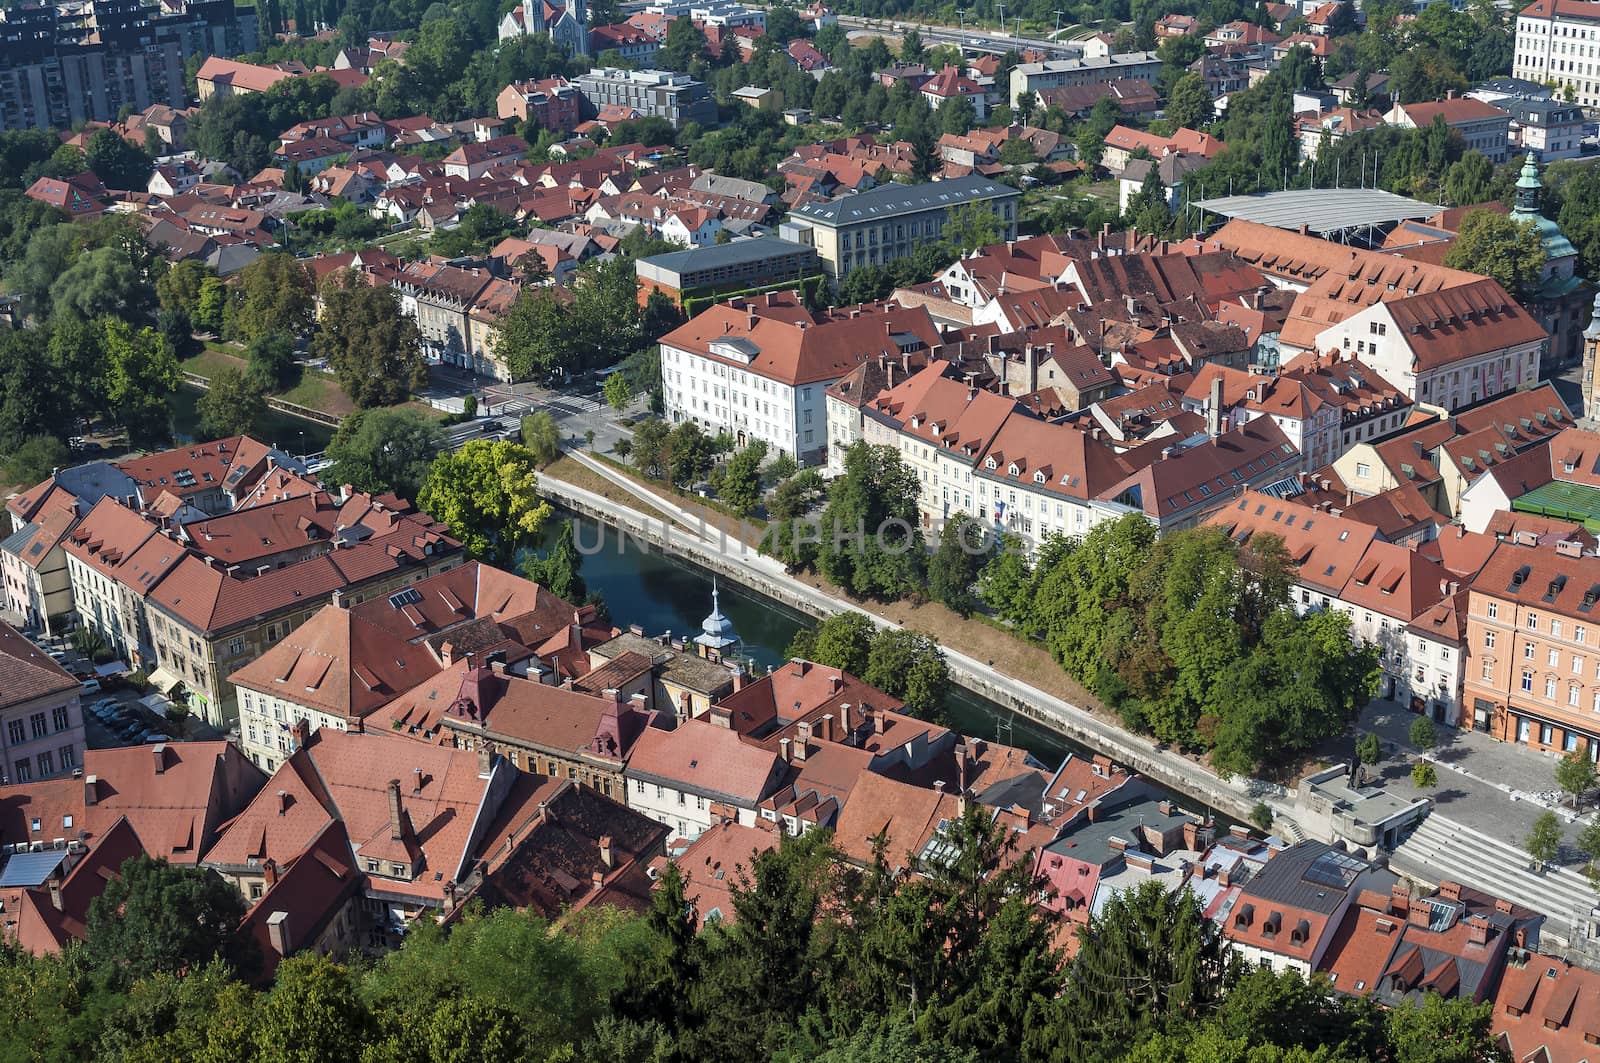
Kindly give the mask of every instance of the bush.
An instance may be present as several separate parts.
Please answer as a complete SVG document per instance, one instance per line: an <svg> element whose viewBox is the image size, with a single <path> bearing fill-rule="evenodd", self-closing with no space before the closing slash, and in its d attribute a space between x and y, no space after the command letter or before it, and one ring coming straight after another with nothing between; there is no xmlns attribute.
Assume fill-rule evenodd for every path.
<svg viewBox="0 0 1600 1063"><path fill-rule="evenodd" d="M1251 810L1249 818L1251 823L1263 831L1269 830L1275 818L1272 809L1264 802L1258 801Z"/></svg>
<svg viewBox="0 0 1600 1063"><path fill-rule="evenodd" d="M463 400L463 407L462 414L464 419L472 419L477 415L478 407L478 397L474 394L469 394Z"/></svg>

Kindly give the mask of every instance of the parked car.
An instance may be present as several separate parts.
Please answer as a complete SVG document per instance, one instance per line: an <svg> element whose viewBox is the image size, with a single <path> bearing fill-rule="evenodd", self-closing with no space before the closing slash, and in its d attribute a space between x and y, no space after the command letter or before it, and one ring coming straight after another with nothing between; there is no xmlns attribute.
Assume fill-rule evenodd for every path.
<svg viewBox="0 0 1600 1063"><path fill-rule="evenodd" d="M81 690L83 694L97 694L102 692L102 686L100 682L97 678L90 678L84 680L81 685Z"/></svg>
<svg viewBox="0 0 1600 1063"><path fill-rule="evenodd" d="M166 734L160 733L153 733L147 732L146 736L143 740L145 744L154 744L168 742L172 740Z"/></svg>

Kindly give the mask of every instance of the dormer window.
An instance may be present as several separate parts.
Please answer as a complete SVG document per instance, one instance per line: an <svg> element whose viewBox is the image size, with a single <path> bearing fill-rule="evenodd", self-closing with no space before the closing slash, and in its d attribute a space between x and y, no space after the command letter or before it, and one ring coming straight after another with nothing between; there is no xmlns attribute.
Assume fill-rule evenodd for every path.
<svg viewBox="0 0 1600 1063"><path fill-rule="evenodd" d="M1034 473L1034 482L1041 484L1045 483L1046 479L1042 470Z"/></svg>
<svg viewBox="0 0 1600 1063"><path fill-rule="evenodd" d="M1014 476L1019 475L1020 470L1016 463L1012 463L1008 465L1008 475Z"/></svg>
<svg viewBox="0 0 1600 1063"><path fill-rule="evenodd" d="M997 463L993 457L985 459L985 468L989 470L993 470L997 468Z"/></svg>

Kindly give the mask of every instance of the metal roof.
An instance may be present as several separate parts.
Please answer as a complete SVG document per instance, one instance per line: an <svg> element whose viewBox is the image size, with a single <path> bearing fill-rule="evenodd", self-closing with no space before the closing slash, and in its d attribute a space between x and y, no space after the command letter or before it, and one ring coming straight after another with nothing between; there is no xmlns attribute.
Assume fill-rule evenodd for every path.
<svg viewBox="0 0 1600 1063"><path fill-rule="evenodd" d="M1015 188L982 177L970 176L961 178L912 185L888 184L833 200L806 204L791 211L794 217L840 225L846 225L907 212L953 207L970 202L1021 195Z"/></svg>
<svg viewBox="0 0 1600 1063"><path fill-rule="evenodd" d="M768 236L755 238L734 240L727 243L664 253L640 260L641 264L647 264L659 270L668 270L680 273L692 270L703 270L762 261L786 255L814 252L813 248L803 244Z"/></svg>
<svg viewBox="0 0 1600 1063"><path fill-rule="evenodd" d="M1321 234L1370 226L1385 226L1409 219L1426 219L1440 212L1441 207L1378 189L1340 188L1297 190L1249 195L1234 195L1198 201L1196 205L1212 213L1284 229L1297 231L1304 224L1311 233Z"/></svg>
<svg viewBox="0 0 1600 1063"><path fill-rule="evenodd" d="M60 850L48 849L41 852L16 853L8 858L0 872L0 889L38 886L51 878L64 860L66 853Z"/></svg>

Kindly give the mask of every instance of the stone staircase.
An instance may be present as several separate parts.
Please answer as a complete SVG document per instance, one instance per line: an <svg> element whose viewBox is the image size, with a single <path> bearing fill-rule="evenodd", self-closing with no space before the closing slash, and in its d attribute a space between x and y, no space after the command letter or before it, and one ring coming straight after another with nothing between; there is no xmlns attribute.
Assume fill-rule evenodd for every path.
<svg viewBox="0 0 1600 1063"><path fill-rule="evenodd" d="M1393 853L1389 864L1396 872L1434 884L1446 879L1476 888L1546 915L1545 932L1575 946L1583 941L1586 916L1600 901L1600 896L1582 875L1568 869L1553 869L1540 874L1532 870L1530 858L1519 846L1490 836L1435 813L1429 815Z"/></svg>

